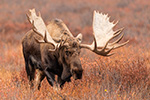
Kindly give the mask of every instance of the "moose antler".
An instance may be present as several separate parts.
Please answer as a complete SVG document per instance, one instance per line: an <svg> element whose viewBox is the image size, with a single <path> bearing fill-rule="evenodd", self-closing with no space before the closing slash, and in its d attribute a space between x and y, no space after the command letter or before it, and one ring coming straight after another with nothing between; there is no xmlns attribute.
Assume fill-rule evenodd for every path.
<svg viewBox="0 0 150 100"><path fill-rule="evenodd" d="M123 30L123 28L116 30L118 31L113 31L113 27L118 23L117 21L114 25L114 23L109 21L109 19L108 15L103 14L96 11L94 11L93 20L93 30L94 40L92 44L90 45L84 44L80 44L81 48L85 48L89 49L99 55L105 56L109 56L113 54L109 54L110 51L119 47L121 47L128 43L130 41L127 41L123 43L119 44L118 42L122 39L124 34L121 35L121 37L112 43L108 43L111 42L109 41L120 35Z"/></svg>
<svg viewBox="0 0 150 100"><path fill-rule="evenodd" d="M42 18L41 19L41 15L40 12L38 16L37 17L35 10L36 9L30 9L28 13L26 14L29 21L32 25L33 27L33 31L35 31L35 32L43 37L43 40L37 40L40 42L47 42L53 44L55 48L58 44L52 39L52 38L49 33L45 24Z"/></svg>

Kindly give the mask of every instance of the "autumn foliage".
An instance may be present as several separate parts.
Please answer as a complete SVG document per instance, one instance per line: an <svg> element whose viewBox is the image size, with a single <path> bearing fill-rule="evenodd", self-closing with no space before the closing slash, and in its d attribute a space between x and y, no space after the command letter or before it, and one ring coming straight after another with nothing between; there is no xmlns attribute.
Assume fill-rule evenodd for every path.
<svg viewBox="0 0 150 100"><path fill-rule="evenodd" d="M1 0L0 3L0 100L59 100L63 99L70 100L136 100L148 100L150 97L150 35L150 14L148 13L150 10L150 3L146 0L84 0L80 1L76 0L63 0L59 1L51 0L5 0ZM53 90L53 89L48 83L46 79L42 82L41 91L36 90L34 91L30 89L27 78L25 70L25 66L22 51L21 40L25 33L32 28L28 22L25 14L29 8L35 8L41 12L42 16L46 23L53 18L59 18L63 20L67 25L75 37L80 31L83 35L83 43L91 43L93 39L92 36L92 18L93 10L97 10L104 13L108 13L111 17L111 21L114 20L120 20L116 28L125 27L125 35L123 41L130 40L130 42L125 46L121 48L114 50L115 55L108 57L99 56L87 50L82 50L81 55L81 62L84 70L82 79L75 81L72 77L72 82L65 84L63 89L60 91Z"/></svg>

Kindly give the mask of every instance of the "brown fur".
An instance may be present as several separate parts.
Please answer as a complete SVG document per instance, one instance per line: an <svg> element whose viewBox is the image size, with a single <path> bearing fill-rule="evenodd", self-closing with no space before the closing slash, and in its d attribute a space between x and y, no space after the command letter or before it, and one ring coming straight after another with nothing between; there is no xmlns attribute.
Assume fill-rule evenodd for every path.
<svg viewBox="0 0 150 100"><path fill-rule="evenodd" d="M48 81L51 86L54 86L54 83L57 83L57 86L62 87L62 86L66 81L70 81L70 77L73 76L74 79L81 79L82 75L82 68L81 63L79 57L80 52L79 41L74 37L72 35L67 27L61 20L57 19L53 20L47 25L47 27L49 32L53 39L54 38L61 38L65 40L65 43L69 44L66 46L61 46L54 51L49 51L49 49L54 49L53 45L49 43L38 43L35 39L35 38L40 40L43 38L37 34L32 30L31 30L28 32L27 32L22 41L23 51L25 62L26 70L28 79L29 79L31 86L39 87L37 88L40 89L40 85L42 80L46 77ZM55 81L55 75L59 76L58 77L57 81Z"/></svg>

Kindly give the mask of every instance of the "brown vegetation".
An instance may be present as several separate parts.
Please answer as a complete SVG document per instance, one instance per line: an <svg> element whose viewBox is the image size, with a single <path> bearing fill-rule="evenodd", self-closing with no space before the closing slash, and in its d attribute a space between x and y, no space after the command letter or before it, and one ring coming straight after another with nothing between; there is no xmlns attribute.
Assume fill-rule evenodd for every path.
<svg viewBox="0 0 150 100"><path fill-rule="evenodd" d="M150 39L150 14L145 12L147 12L150 10L150 3L146 0L112 0L108 1L104 0L84 0L80 1L74 0L66 1L68 0L63 0L60 2L53 0L12 0L1 0L0 3L0 69L0 99L9 100L9 99L18 100L22 100L35 99L39 100L43 99L47 100L52 99L56 100L59 99L69 99L76 100L81 99L86 100L90 99L95 100L104 100L111 99L126 100L130 99L137 100L142 100L140 99L148 100L150 97L150 50L149 52L150 47L149 43ZM41 91L31 91L29 87L25 69L24 61L22 53L21 40L23 36L31 27L28 23L25 14L27 10L34 7L42 13L43 19L47 21L53 18L59 18L63 20L68 26L71 30L75 37L79 32L83 32L84 42L89 43L93 40L92 35L92 14L94 9L98 10L101 12L107 13L111 16L111 20L119 20L118 27L125 27L124 31L126 35L124 41L129 39L131 43L119 49L114 51L116 54L110 57L104 57L98 56L87 50L81 51L81 61L84 71L82 80L76 80L76 82L73 78L71 83L66 83L62 91L54 91L52 87L48 83L45 79L42 83Z"/></svg>

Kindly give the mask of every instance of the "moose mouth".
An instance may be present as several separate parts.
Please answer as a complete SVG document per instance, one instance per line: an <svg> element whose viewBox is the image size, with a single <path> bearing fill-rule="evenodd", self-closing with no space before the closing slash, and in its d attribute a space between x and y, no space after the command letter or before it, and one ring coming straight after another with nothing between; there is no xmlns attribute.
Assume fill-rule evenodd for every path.
<svg viewBox="0 0 150 100"><path fill-rule="evenodd" d="M72 75L75 80L80 79L82 79L82 74L83 70L74 70L76 71L72 71Z"/></svg>

